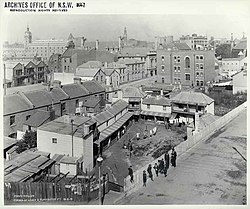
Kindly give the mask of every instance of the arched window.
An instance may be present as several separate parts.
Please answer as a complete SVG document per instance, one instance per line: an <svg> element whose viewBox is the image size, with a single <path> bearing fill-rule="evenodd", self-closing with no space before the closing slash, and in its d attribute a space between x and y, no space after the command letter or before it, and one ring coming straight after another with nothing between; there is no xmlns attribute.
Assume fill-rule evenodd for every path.
<svg viewBox="0 0 250 209"><path fill-rule="evenodd" d="M185 59L185 68L190 68L190 59L191 58L187 57Z"/></svg>
<svg viewBox="0 0 250 209"><path fill-rule="evenodd" d="M165 79L163 77L162 79L162 83L165 83Z"/></svg>

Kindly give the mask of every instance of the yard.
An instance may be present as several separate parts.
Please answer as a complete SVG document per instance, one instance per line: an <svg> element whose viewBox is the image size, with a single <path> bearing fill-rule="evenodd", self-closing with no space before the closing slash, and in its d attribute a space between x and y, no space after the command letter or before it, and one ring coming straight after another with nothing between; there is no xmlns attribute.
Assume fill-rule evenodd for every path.
<svg viewBox="0 0 250 209"><path fill-rule="evenodd" d="M170 149L170 146L175 146L184 141L186 134L186 126L178 127L174 126L167 130L164 125L160 125L153 122L145 121L141 120L138 122L134 122L132 125L122 137L103 153L103 157L104 159L102 167L102 173L108 173L111 180L112 181L123 185L123 180L128 174L128 168L131 164L133 170L135 170L150 162L155 158L159 157L168 150ZM131 157L128 149L123 148L123 144L127 145L130 138L132 145L133 149ZM157 131L155 135L150 136L150 131L155 127L157 127ZM140 132L140 138L138 141L135 134ZM143 135L147 133L148 137L144 139ZM95 170L97 176L97 167Z"/></svg>

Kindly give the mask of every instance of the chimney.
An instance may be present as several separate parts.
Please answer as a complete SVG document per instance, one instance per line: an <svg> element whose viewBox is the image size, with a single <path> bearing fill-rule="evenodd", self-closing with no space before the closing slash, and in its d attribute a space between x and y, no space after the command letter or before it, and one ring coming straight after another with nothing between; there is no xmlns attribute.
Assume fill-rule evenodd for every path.
<svg viewBox="0 0 250 209"><path fill-rule="evenodd" d="M104 64L104 68L108 68L108 63L106 61Z"/></svg>
<svg viewBox="0 0 250 209"><path fill-rule="evenodd" d="M118 51L122 50L121 49L121 36L119 36L118 45Z"/></svg>
<svg viewBox="0 0 250 209"><path fill-rule="evenodd" d="M87 135L89 132L89 126L85 124L83 124L83 136Z"/></svg>
<svg viewBox="0 0 250 209"><path fill-rule="evenodd" d="M74 83L77 84L81 84L81 78L75 77L74 79Z"/></svg>
<svg viewBox="0 0 250 209"><path fill-rule="evenodd" d="M56 120L55 119L55 108L54 110L53 105L50 109L50 121Z"/></svg>
<svg viewBox="0 0 250 209"><path fill-rule="evenodd" d="M123 93L121 89L118 89L117 94L118 92L118 99L123 99Z"/></svg>
<svg viewBox="0 0 250 209"><path fill-rule="evenodd" d="M155 37L155 50L157 50L158 44L158 37Z"/></svg>
<svg viewBox="0 0 250 209"><path fill-rule="evenodd" d="M61 81L57 80L54 80L53 83L53 87L56 87L61 88Z"/></svg>
<svg viewBox="0 0 250 209"><path fill-rule="evenodd" d="M96 50L98 50L99 46L99 42L100 41L96 40L96 48L95 46Z"/></svg>

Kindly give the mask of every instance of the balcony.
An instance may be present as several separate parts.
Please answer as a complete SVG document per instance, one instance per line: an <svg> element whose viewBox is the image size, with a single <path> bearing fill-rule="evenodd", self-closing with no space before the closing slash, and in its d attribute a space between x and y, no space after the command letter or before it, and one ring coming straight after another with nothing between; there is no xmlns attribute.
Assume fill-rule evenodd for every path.
<svg viewBox="0 0 250 209"><path fill-rule="evenodd" d="M195 115L196 111L196 109L190 108L186 108L172 107L172 111L173 113L177 113L189 115ZM205 113L204 110L198 110L198 114L201 115Z"/></svg>

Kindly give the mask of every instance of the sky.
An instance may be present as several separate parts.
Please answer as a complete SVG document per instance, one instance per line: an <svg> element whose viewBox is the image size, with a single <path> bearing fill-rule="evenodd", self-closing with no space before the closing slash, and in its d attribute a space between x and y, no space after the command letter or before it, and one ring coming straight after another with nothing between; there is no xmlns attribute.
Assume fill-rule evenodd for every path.
<svg viewBox="0 0 250 209"><path fill-rule="evenodd" d="M174 39L178 39L181 35L190 35L194 33L201 35L213 36L216 38L230 38L232 32L235 38L242 38L243 31L247 37L249 26L249 16L245 16L248 11L243 5L229 0L227 4L223 3L219 4L219 0L210 0L209 4L204 1L197 6L197 1L182 3L177 3L173 4L173 1L167 0L165 4L147 4L148 0L144 0L144 6L137 1L133 7L127 5L128 9L125 5L119 6L114 3L105 7L98 8L98 4L91 5L86 3L90 7L89 14L73 14L55 15L50 14L46 15L36 14L7 14L2 16L2 40L12 42L23 42L26 28L28 24L34 39L49 39L53 38L60 39L66 39L71 32L75 37L83 36L87 38L87 41L104 40L112 41L113 40L118 40L118 37L122 35L126 25L128 33L128 38L132 38L140 40L153 41L155 36L173 35ZM96 8L106 14L96 14ZM142 10L135 10L139 7ZM159 0L153 2L161 2ZM149 14L151 10L153 14ZM91 2L97 2L97 0ZM118 9L115 13L115 9Z"/></svg>

